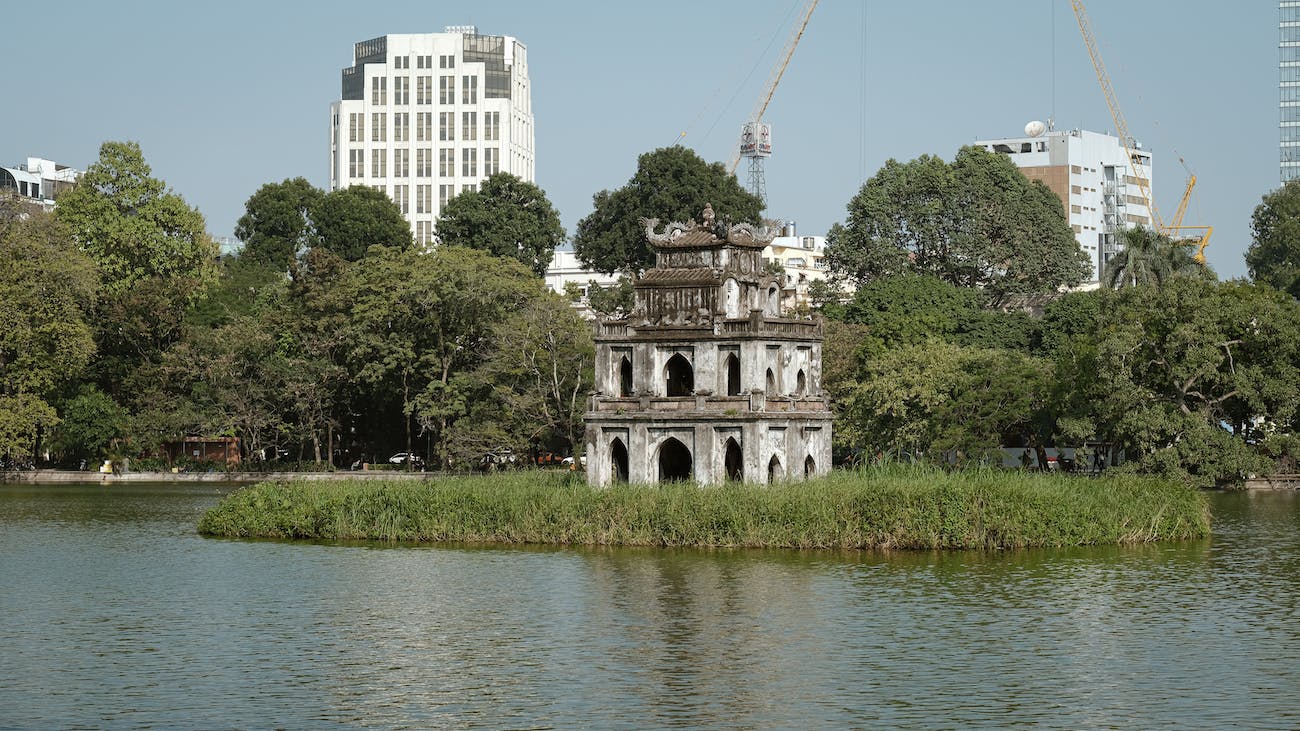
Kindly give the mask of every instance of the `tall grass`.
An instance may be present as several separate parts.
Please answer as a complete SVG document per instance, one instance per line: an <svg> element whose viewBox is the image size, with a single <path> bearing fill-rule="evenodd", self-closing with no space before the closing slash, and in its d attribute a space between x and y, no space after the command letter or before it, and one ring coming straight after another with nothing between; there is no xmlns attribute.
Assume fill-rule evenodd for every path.
<svg viewBox="0 0 1300 731"><path fill-rule="evenodd" d="M1209 506L1204 494L1174 483L1129 475L1095 479L990 470L950 472L932 468L896 466L835 474L812 481L765 486L738 484L710 487L682 484L593 488L564 474L521 473L484 477L455 477L429 482L267 482L234 492L202 517L198 530L205 535L305 539L667 546L914 549L1003 548L1144 542L1201 537L1209 533Z"/></svg>

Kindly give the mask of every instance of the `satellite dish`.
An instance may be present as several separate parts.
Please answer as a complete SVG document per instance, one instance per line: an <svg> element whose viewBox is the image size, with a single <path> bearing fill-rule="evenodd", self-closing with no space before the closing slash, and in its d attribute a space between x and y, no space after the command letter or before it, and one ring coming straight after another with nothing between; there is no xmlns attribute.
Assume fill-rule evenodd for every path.
<svg viewBox="0 0 1300 731"><path fill-rule="evenodd" d="M1034 137L1040 137L1047 129L1045 122L1034 120L1025 125L1024 131L1027 136Z"/></svg>

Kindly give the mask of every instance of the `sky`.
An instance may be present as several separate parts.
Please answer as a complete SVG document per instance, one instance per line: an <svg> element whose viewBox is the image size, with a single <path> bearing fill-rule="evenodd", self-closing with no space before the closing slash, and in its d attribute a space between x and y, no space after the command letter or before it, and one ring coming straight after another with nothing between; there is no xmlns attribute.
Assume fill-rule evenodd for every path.
<svg viewBox="0 0 1300 731"><path fill-rule="evenodd" d="M480 33L515 36L528 47L536 137L536 181L559 211L567 232L592 211L592 194L625 185L643 152L681 143L711 161L729 161L741 125L758 102L804 5L804 0L660 0L654 3L505 0L390 1L381 3L226 0L220 2L84 1L5 3L6 72L0 75L0 165L15 166L32 155L85 170L105 140L135 140L157 176L203 213L213 236L230 236L248 198L263 184L301 175L323 189L328 185L329 104L340 97L340 69L350 65L353 43L390 33L441 32L446 25L476 24ZM796 220L800 234L822 234L845 217L845 205L886 160L932 154L951 160L959 148L976 140L1020 135L1027 121L1053 118L1057 128L1112 132L1114 126L1067 0L933 0L929 1L821 0L764 117L773 127L773 156L766 162L768 217ZM1278 9L1271 0L1236 3L1206 0L1088 0L1088 15L1130 131L1154 156L1153 190L1159 210L1173 214L1190 170L1199 178L1185 224L1215 226L1206 257L1221 277L1245 276L1251 214L1264 195L1278 186Z"/></svg>

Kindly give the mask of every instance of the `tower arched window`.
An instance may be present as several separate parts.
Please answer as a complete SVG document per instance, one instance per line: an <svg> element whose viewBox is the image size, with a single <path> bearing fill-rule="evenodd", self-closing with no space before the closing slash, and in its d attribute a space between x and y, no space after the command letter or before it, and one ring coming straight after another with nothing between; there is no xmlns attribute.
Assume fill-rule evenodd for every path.
<svg viewBox="0 0 1300 731"><path fill-rule="evenodd" d="M622 397L628 397L632 396L633 388L633 372L631 360L626 354L620 359L619 380L619 395Z"/></svg>
<svg viewBox="0 0 1300 731"><path fill-rule="evenodd" d="M694 382L693 369L690 363L681 353L673 355L668 361L665 367L666 395L670 397L687 396L691 395L694 389Z"/></svg>
<svg viewBox="0 0 1300 731"><path fill-rule="evenodd" d="M737 355L733 353L728 355L725 361L726 383L726 392L728 396L738 396L741 392L741 372L740 361Z"/></svg>

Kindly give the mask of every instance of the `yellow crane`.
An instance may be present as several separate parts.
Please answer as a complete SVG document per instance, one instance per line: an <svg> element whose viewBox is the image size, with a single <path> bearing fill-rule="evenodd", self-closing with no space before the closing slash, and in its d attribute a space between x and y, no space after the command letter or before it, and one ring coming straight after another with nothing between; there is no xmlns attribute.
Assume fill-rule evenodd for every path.
<svg viewBox="0 0 1300 731"><path fill-rule="evenodd" d="M795 26L778 62L771 73L757 104L746 121L745 130L751 134L758 134L755 128L759 125L780 81L807 26L811 15L820 0L809 0L802 11L800 20ZM763 148L747 145L742 134L742 140L735 148L727 169L729 173L734 173L742 155L750 157L757 168L759 195L764 198L761 168L761 161L770 151L770 146ZM751 169L751 178L756 174Z"/></svg>
<svg viewBox="0 0 1300 731"><path fill-rule="evenodd" d="M1088 52L1108 106L1116 130L1131 166L1139 165L1139 156L1134 150L1134 144L1104 65L1082 0L1071 0L1071 4ZM1183 231L1203 231L1200 236L1183 237L1178 239L1198 246L1195 258L1203 263L1205 250L1213 230L1212 226L1183 226L1182 222L1196 179L1193 174L1189 179L1187 187L1171 225L1166 226L1160 217L1150 190L1149 180L1144 175L1134 175L1130 178L1137 183L1142 199L1147 207L1155 230L1172 238L1178 238Z"/></svg>

